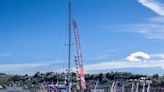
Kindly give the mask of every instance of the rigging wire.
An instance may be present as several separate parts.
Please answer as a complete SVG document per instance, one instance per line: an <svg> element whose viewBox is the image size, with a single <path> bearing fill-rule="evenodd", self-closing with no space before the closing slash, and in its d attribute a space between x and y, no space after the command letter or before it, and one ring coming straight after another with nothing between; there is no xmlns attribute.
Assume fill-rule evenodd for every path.
<svg viewBox="0 0 164 92"><path fill-rule="evenodd" d="M61 50L65 50L66 48L63 43L62 39L63 41L62 37L63 39L63 34L64 36L64 41L66 38L66 32L63 31L67 30L63 28L67 28L65 27L67 26L63 27L63 24L66 23L66 17L68 16L65 15L59 27L59 31L58 29L59 33L58 37L54 37L57 39L53 47L54 47L52 51L52 55L50 57L50 61L53 61L53 63L50 63L49 66L49 70L52 71L54 70L55 65L55 61L57 65L57 63L61 63L56 59L58 59L59 53L59 52L63 52ZM62 49L63 45L65 48L63 49ZM65 40L64 42L66 42ZM62 43L62 47L61 45ZM61 56L63 56L62 54Z"/></svg>

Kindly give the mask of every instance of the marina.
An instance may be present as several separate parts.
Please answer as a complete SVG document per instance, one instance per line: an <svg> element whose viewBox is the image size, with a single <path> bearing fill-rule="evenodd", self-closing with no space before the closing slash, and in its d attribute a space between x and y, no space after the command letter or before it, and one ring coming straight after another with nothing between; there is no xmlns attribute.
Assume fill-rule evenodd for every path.
<svg viewBox="0 0 164 92"><path fill-rule="evenodd" d="M5 10L0 16L0 20L6 19L1 23L0 30L7 30L4 32L0 31L0 35L7 40L5 41L0 41L2 44L2 48L0 45L0 92L164 92L164 53L162 52L164 48L163 39L163 32L164 16L164 2L156 0L136 0L135 2L131 0L120 1L110 0L99 1L97 0L93 1L81 0L65 0L61 1L57 0L43 1L45 0L35 1L29 0L29 2L25 1L16 0L11 2L9 1L1 2L5 4L1 10ZM67 13L64 19L65 24L61 23L64 31L59 30L59 22L61 22L61 16L63 17L65 13ZM134 3L134 6L127 3L126 2ZM156 17L149 17L154 16L153 13L157 13ZM147 12L144 14L139 12ZM62 54L60 56L56 53ZM64 36L59 36L64 34Z"/></svg>

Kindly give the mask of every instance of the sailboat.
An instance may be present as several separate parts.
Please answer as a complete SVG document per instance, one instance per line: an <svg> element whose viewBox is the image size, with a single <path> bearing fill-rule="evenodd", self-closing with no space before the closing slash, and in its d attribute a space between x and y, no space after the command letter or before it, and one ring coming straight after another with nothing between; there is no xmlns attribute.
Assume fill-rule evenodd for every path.
<svg viewBox="0 0 164 92"><path fill-rule="evenodd" d="M147 92L150 92L150 86L152 82L151 80L147 80L148 87L147 88Z"/></svg>
<svg viewBox="0 0 164 92"><path fill-rule="evenodd" d="M94 92L97 92L97 86L99 82L99 79L98 81L97 79L96 84L94 88Z"/></svg>
<svg viewBox="0 0 164 92"><path fill-rule="evenodd" d="M72 19L71 14L72 16L71 11L72 13L71 8L71 4L72 6L71 0L68 0L68 12L69 10L68 15L69 15L68 18L68 25L69 23L68 30L68 67L67 71L68 71L66 80L65 79L66 84L65 82L66 86L65 84L66 87L61 86L63 87L58 86L60 87L58 88L66 88L67 92L71 92L71 84L72 86L71 79L71 62L72 58L71 60L72 56L71 58L72 44L72 33L71 35L72 31L72 25L74 29L73 33L74 31L74 35L73 36L75 37L76 47L76 53L77 51L76 55L77 59L77 63L79 70L80 83L81 87L80 86L81 90L87 89L86 88L85 76L84 72L83 63L82 54L81 50L79 37L78 28L76 21ZM54 87L56 87L56 85L51 86Z"/></svg>
<svg viewBox="0 0 164 92"><path fill-rule="evenodd" d="M109 92L116 92L117 90L117 83L115 82L113 82L111 87L111 91Z"/></svg>
<svg viewBox="0 0 164 92"><path fill-rule="evenodd" d="M134 83L132 82L131 92L134 92Z"/></svg>
<svg viewBox="0 0 164 92"><path fill-rule="evenodd" d="M142 92L145 92L145 83L143 83L143 85Z"/></svg>
<svg viewBox="0 0 164 92"><path fill-rule="evenodd" d="M150 92L150 83L148 83L147 92Z"/></svg>
<svg viewBox="0 0 164 92"><path fill-rule="evenodd" d="M139 92L139 83L137 82L136 88L135 92Z"/></svg>
<svg viewBox="0 0 164 92"><path fill-rule="evenodd" d="M125 92L125 86L126 85L122 84L122 92Z"/></svg>

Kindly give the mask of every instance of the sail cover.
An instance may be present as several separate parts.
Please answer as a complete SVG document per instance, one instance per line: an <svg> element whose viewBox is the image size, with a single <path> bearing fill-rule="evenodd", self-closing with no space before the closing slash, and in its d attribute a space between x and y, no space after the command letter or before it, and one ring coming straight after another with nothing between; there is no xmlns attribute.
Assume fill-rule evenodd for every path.
<svg viewBox="0 0 164 92"><path fill-rule="evenodd" d="M73 21L74 32L76 44L76 47L77 51L76 49L77 53L77 57L79 65L80 75L81 85L82 89L86 89L85 75L84 73L83 62L82 55L81 51L79 38L78 29L76 22L77 21Z"/></svg>

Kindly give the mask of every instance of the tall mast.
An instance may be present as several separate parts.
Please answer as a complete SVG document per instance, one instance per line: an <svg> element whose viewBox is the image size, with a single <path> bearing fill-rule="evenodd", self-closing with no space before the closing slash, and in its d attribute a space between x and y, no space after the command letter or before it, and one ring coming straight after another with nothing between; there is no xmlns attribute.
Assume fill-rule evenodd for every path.
<svg viewBox="0 0 164 92"><path fill-rule="evenodd" d="M71 0L69 0L69 7L68 5L69 9L69 14L68 12L69 16L69 26L68 29L69 27L68 32L69 30L68 35L68 84L70 87L70 73L71 59ZM69 92L69 88L68 91Z"/></svg>
<svg viewBox="0 0 164 92"><path fill-rule="evenodd" d="M73 21L74 31L75 39L76 45L77 57L79 65L80 75L81 87L82 89L86 89L85 75L83 65L82 53L81 50L79 36L78 29L77 25L75 21Z"/></svg>

